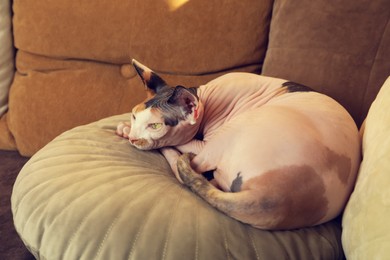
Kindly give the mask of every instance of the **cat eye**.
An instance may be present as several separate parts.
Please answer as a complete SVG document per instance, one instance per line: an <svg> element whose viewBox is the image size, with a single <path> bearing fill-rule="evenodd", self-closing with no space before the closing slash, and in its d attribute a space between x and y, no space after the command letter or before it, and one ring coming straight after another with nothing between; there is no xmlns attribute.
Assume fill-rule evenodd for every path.
<svg viewBox="0 0 390 260"><path fill-rule="evenodd" d="M136 118L134 114L132 114L132 115L133 120L137 119Z"/></svg>
<svg viewBox="0 0 390 260"><path fill-rule="evenodd" d="M152 123L147 126L153 129L153 130L157 130L161 128L163 124L161 123Z"/></svg>

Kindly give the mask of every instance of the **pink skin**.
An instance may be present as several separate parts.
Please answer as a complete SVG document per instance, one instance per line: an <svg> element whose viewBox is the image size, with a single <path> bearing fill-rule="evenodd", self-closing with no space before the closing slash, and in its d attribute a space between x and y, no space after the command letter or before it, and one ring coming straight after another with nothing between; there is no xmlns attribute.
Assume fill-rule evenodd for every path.
<svg viewBox="0 0 390 260"><path fill-rule="evenodd" d="M241 174L243 187L264 173L292 166L303 166L314 170L320 177L325 189L325 196L328 202L325 216L318 223L324 222L338 215L345 204L353 186L360 159L360 143L357 128L349 115L339 104L329 97L313 92L304 92L288 93L281 85L286 81L244 73L231 73L218 78L199 88L197 93L199 97L199 118L194 125L183 124L154 144L153 149L159 148L169 163L177 179L182 182L177 169L178 158L183 153L192 153L196 155L191 162L193 169L200 174L214 169L215 185L230 193L233 181ZM117 129L117 135L133 140L130 123L120 123ZM204 137L202 141L193 139L196 132L202 133ZM188 132L190 128L191 134L177 140L182 133ZM346 169L345 173L337 169Z"/></svg>

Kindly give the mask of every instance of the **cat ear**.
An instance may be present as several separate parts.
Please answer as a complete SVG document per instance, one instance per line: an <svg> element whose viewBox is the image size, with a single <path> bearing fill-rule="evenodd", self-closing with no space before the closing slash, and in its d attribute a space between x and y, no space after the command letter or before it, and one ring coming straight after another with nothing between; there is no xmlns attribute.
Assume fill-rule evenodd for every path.
<svg viewBox="0 0 390 260"><path fill-rule="evenodd" d="M166 83L163 79L150 69L144 65L134 59L133 58L132 63L132 64L140 77L144 83L149 96L153 96L157 93L158 93L160 89L168 85Z"/></svg>
<svg viewBox="0 0 390 260"><path fill-rule="evenodd" d="M176 86L173 93L171 97L169 98L168 103L174 105L179 106L183 112L185 117L189 121L191 125L194 125L199 117L198 112L198 103L199 105L198 97L196 94L196 89L194 88L189 89L182 86Z"/></svg>

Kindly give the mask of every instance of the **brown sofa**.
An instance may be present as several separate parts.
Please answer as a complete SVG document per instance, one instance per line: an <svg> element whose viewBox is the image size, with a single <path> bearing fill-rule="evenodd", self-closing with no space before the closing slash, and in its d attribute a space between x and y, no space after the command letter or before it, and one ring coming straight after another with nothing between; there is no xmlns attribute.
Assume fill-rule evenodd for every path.
<svg viewBox="0 0 390 260"><path fill-rule="evenodd" d="M7 93L7 98L0 99L0 150L17 150L23 156L32 156L60 134L75 127L114 115L125 113L144 98L143 87L130 65L130 59L135 58L146 64L171 82L189 86L202 84L222 74L234 71L250 72L287 79L307 85L336 99L350 112L358 126L362 124L376 95L390 73L390 2L386 0L350 0L346 1L304 0L293 1L281 0L251 0L215 2L206 0L126 1L27 1L13 0L12 36L13 41L7 50L10 55L16 50L16 71L12 70L0 86L2 93ZM331 252L335 258L342 258L340 222L336 220L322 229L329 229L333 239ZM319 255L327 251L317 247L311 247L306 251L295 250L288 244L288 257L309 258L298 254L317 248ZM45 258L38 253L39 249L30 247L37 257ZM1 64L12 65L13 60L9 58ZM10 26L4 22L3 28L9 31ZM37 165L39 155L30 164ZM26 235L19 229L24 241ZM4 152L1 161L9 154ZM106 127L106 122L97 126Z"/></svg>

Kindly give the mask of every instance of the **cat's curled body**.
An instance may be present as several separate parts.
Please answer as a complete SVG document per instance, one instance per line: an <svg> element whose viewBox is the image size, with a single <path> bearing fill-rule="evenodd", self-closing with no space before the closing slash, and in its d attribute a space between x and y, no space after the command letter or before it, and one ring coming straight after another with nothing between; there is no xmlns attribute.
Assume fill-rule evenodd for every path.
<svg viewBox="0 0 390 260"><path fill-rule="evenodd" d="M132 144L140 149L155 149L160 148L178 179L216 208L232 217L261 229L291 229L316 225L327 221L337 216L342 211L353 188L360 160L360 141L357 128L352 119L342 106L327 96L311 91L303 86L278 79L246 73L229 73L197 88L187 89L180 86L170 87L156 74L146 67L134 61L133 63L146 86L149 94L146 101L136 106L132 112L133 118L131 124L122 123L118 125L117 133L129 139ZM214 170L213 186L199 173ZM194 138L201 135L201 140Z"/></svg>

